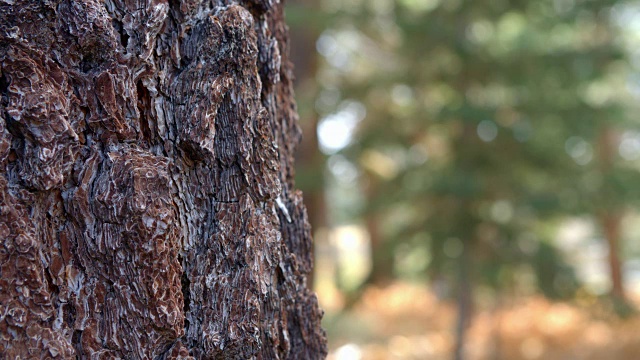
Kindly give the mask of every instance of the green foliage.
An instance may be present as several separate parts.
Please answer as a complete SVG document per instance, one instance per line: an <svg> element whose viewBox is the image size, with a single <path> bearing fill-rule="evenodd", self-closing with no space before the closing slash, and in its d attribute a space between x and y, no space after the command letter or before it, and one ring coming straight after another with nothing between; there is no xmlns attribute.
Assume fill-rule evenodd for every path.
<svg viewBox="0 0 640 360"><path fill-rule="evenodd" d="M550 298L568 298L574 296L579 287L579 284L572 268L568 267L563 261L557 249L546 242L542 242L532 261L538 282L538 285L543 294Z"/></svg>
<svg viewBox="0 0 640 360"><path fill-rule="evenodd" d="M367 205L360 216L376 216L383 220L385 248L395 252L422 238L430 252L429 266L415 268L432 278L446 277L458 259L455 241L470 249L473 262L478 266L474 279L496 288L515 285L502 274L530 262L541 291L550 296L571 296L579 285L574 274L551 243L535 240L535 251L523 251L522 238L563 217L629 208L638 205L640 175L638 157L634 152L626 159L617 154L621 139L639 128L632 115L636 109L627 86L630 70L617 25L612 22L612 14L623 6L614 1L562 0L441 1L437 0L355 1L325 1L325 7L333 18L317 44L327 63L317 75L327 102L318 109L326 115L338 111L343 101L356 101L366 106L367 114L358 124L352 142L337 152L359 168ZM612 149L602 139L609 134L615 139Z"/></svg>

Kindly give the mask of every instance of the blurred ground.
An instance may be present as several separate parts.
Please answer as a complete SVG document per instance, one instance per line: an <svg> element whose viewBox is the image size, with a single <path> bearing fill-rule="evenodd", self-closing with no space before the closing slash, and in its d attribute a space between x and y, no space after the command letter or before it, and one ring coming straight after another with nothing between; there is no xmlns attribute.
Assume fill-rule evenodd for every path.
<svg viewBox="0 0 640 360"><path fill-rule="evenodd" d="M584 295L571 302L552 302L542 297L535 296L504 301L498 307L478 309L469 331L466 352L469 360L532 360L536 359L555 360L600 360L604 359L633 360L640 358L640 317L621 319L615 316L611 306L595 297ZM455 304L439 301L434 294L423 287L406 283L398 282L383 288L369 288L360 301L352 310L341 314L328 312L324 324L329 335L330 349L329 360L386 359L450 359L453 347L453 331L456 319ZM637 296L633 303L640 305Z"/></svg>

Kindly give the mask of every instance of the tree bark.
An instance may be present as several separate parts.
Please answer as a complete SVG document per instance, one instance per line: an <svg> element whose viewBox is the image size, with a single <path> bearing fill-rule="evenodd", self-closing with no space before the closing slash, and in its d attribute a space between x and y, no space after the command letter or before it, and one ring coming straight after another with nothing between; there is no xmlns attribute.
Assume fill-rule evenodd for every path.
<svg viewBox="0 0 640 360"><path fill-rule="evenodd" d="M0 2L0 240L0 358L246 359L317 359L326 356L325 334L320 327L321 311L305 280L312 267L310 230L302 198L293 183L293 153L300 136L292 90L287 34L281 2L266 0L225 1L177 0L17 0Z"/></svg>
<svg viewBox="0 0 640 360"><path fill-rule="evenodd" d="M622 206L614 201L615 196L606 185L604 191L605 197L600 203L601 208L596 214L604 236L608 249L608 261L611 286L610 295L619 300L626 301L626 297L624 285L624 278L622 268L622 261L619 256L620 246L621 226L624 210ZM619 144L619 136L613 128L605 125L600 131L597 141L598 161L598 169L605 180L613 170L614 162L617 148Z"/></svg>

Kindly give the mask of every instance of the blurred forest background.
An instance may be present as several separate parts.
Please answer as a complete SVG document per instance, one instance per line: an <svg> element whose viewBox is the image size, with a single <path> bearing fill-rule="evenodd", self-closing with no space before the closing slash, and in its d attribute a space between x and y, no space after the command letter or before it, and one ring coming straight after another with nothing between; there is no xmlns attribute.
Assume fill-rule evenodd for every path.
<svg viewBox="0 0 640 360"><path fill-rule="evenodd" d="M638 359L640 355L640 320L636 317L640 296L640 17L640 4L634 1L580 0L289 0L287 15L292 37L291 52L296 68L296 94L304 137L298 156L297 185L304 190L316 243L316 273L312 281L326 312L324 324L329 336L332 359Z"/></svg>

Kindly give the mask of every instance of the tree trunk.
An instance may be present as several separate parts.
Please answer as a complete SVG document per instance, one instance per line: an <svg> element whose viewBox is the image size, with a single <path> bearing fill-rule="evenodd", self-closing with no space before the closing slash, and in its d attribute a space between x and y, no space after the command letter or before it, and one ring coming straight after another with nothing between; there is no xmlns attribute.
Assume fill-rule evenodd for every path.
<svg viewBox="0 0 640 360"><path fill-rule="evenodd" d="M611 288L610 292L612 296L619 300L625 301L626 297L623 280L621 260L618 253L620 248L619 244L621 221L621 216L616 214L601 214L600 219L604 232L604 236L608 246L608 261L610 273Z"/></svg>
<svg viewBox="0 0 640 360"><path fill-rule="evenodd" d="M318 115L313 105L318 93L318 87L315 78L318 66L318 57L315 45L319 34L319 29L308 22L297 26L292 25L291 40L291 58L295 66L295 79L294 86L297 99L308 105L299 109L302 134L303 141L296 154L296 168L303 179L299 184L304 193L304 204L307 210L309 222L314 230L313 236L316 244L327 243L326 235L328 224L324 190L325 190L324 178L325 160L319 149L317 134ZM317 0L292 0L288 5L297 7L308 14L316 14L320 11ZM313 287L314 274L310 273L307 280L308 286Z"/></svg>
<svg viewBox="0 0 640 360"><path fill-rule="evenodd" d="M292 93L287 34L281 3L268 0L223 1L177 0L18 0L0 2L0 240L0 358L20 358L229 359L317 359L326 356L325 334L320 327L321 311L305 280L312 267L310 230L302 200L293 183L293 153L300 136Z"/></svg>
<svg viewBox="0 0 640 360"><path fill-rule="evenodd" d="M624 211L620 205L615 202L615 195L609 192L607 187L605 187L605 197L600 203L601 209L596 215L601 226L608 249L608 262L610 273L611 290L610 294L615 298L622 301L626 301L626 296L624 286L622 267L622 262L619 256L620 247L621 223ZM598 166L602 176L606 179L613 170L614 162L619 141L619 137L615 130L609 126L604 126L600 131L597 145L599 161Z"/></svg>
<svg viewBox="0 0 640 360"><path fill-rule="evenodd" d="M465 243L462 253L459 259L459 287L457 296L458 316L455 329L455 339L453 357L454 360L462 360L466 359L465 348L467 337L467 331L472 319L473 295L473 291L470 271L472 267L472 255L469 248L471 244Z"/></svg>
<svg viewBox="0 0 640 360"><path fill-rule="evenodd" d="M383 286L389 284L393 278L394 262L393 249L389 248L388 244L385 240L380 228L380 216L374 212L366 215L365 223L368 234L369 234L371 250L372 266L370 273L365 282L364 286L374 285Z"/></svg>

